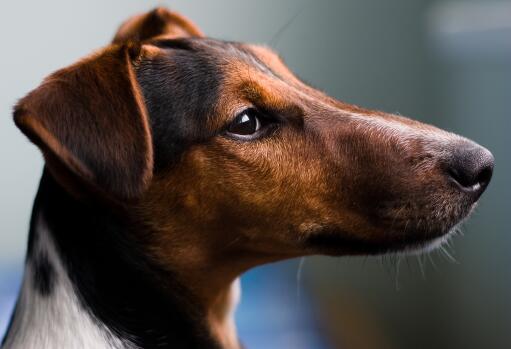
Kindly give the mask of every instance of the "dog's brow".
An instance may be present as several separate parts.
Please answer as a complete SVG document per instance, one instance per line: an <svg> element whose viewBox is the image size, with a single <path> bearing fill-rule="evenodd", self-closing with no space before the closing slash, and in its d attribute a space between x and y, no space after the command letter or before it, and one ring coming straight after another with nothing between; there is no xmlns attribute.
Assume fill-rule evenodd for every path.
<svg viewBox="0 0 511 349"><path fill-rule="evenodd" d="M253 80L244 82L240 87L240 91L244 94L245 97L257 106L268 111L279 115L286 118L286 120L294 124L302 125L303 121L303 111L301 107L295 104L262 86Z"/></svg>
<svg viewBox="0 0 511 349"><path fill-rule="evenodd" d="M280 75L270 67L248 47L243 44L236 44L231 46L235 51L236 56L248 64L269 75L275 78L282 79Z"/></svg>
<svg viewBox="0 0 511 349"><path fill-rule="evenodd" d="M163 49L179 49L188 50L192 49L192 46L189 40L183 39L156 39L158 40L153 40L148 43L150 44Z"/></svg>

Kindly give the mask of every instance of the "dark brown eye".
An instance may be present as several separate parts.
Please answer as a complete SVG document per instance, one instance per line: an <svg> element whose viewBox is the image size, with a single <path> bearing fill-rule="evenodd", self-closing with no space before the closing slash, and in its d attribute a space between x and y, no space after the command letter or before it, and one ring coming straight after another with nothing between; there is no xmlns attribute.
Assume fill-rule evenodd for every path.
<svg viewBox="0 0 511 349"><path fill-rule="evenodd" d="M261 127L261 119L258 113L255 109L246 109L237 116L234 120L229 126L227 130L230 134L238 136L242 136L244 138L249 138L254 135L257 134Z"/></svg>

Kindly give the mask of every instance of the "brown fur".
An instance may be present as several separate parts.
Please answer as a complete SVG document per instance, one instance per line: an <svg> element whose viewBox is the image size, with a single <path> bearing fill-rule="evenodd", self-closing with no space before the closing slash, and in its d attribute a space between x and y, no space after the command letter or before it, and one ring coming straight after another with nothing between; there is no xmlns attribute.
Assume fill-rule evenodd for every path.
<svg viewBox="0 0 511 349"><path fill-rule="evenodd" d="M169 11L165 8L159 7L150 12L138 15L132 17L122 24L114 38L112 43L122 43L130 41L142 41L162 35L169 37L200 37L204 36L201 30L192 22L178 13Z"/></svg>
<svg viewBox="0 0 511 349"><path fill-rule="evenodd" d="M61 164L80 179L96 185L97 189L121 199L128 199L138 196L149 184L152 173L152 152L151 139L145 107L136 81L134 77L131 54L138 54L138 48L115 45L93 55L70 67L62 69L46 79L40 87L21 100L16 107L15 122L25 134L41 148L49 163L49 167L56 176L60 175Z"/></svg>
<svg viewBox="0 0 511 349"><path fill-rule="evenodd" d="M433 127L401 117L364 109L335 100L301 82L269 48L249 45L233 46L230 52L214 47L209 54L222 60L223 82L218 101L201 126L217 135L189 147L174 166L153 174L153 152L146 108L135 77L139 61L156 59L167 53L155 44L160 38L203 37L201 31L186 18L164 9L158 9L148 14L134 17L123 24L114 38L114 44L75 65L57 72L18 104L15 119L18 125L43 151L56 178L66 171L90 184L100 192L121 202L126 213L143 228L140 232L144 250L162 267L172 271L200 301L207 312L211 330L225 347L234 347L232 329L223 317L228 306L229 285L243 272L254 266L291 257L321 253L335 255L377 253L420 245L446 233L472 206L463 202L463 197L445 179L444 167L446 149L466 140ZM278 117L281 125L269 136L250 143L225 137L221 131L240 110L253 107ZM79 192L75 182L68 190Z"/></svg>

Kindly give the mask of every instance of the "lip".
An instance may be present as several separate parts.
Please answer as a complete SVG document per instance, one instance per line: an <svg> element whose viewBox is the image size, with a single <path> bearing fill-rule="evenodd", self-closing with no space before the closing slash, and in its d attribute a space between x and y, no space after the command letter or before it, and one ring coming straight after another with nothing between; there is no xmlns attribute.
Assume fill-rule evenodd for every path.
<svg viewBox="0 0 511 349"><path fill-rule="evenodd" d="M318 249L324 254L335 255L379 255L389 253L410 253L410 254L430 251L441 245L454 231L454 227L449 230L426 236L420 232L412 232L408 233L404 236L400 236L393 239L385 239L371 240L354 237L342 232L336 231L323 232L312 235L307 238L305 242L309 248Z"/></svg>
<svg viewBox="0 0 511 349"><path fill-rule="evenodd" d="M440 236L433 238L429 240L425 240L422 244L415 245L410 246L400 251L393 251L395 252L402 253L410 255L418 255L430 252L442 246L445 242L449 240L449 238L455 234L456 230L453 228L446 233Z"/></svg>

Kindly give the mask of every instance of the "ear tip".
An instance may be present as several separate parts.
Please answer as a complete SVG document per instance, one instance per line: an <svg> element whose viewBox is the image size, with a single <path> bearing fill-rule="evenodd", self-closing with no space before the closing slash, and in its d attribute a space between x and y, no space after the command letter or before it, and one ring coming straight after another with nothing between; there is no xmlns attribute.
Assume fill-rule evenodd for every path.
<svg viewBox="0 0 511 349"><path fill-rule="evenodd" d="M117 44L129 41L129 40L142 41L162 35L166 34L175 37L203 37L204 35L200 29L191 21L182 15L163 6L158 6L148 12L136 15L122 23L114 37L112 43Z"/></svg>
<svg viewBox="0 0 511 349"><path fill-rule="evenodd" d="M171 21L173 17L173 13L168 8L161 6L155 8L151 11L146 14L143 20L145 26L150 27L154 26L162 30L170 20Z"/></svg>
<svg viewBox="0 0 511 349"><path fill-rule="evenodd" d="M154 27L159 31L161 31L172 16L172 13L167 7L159 6L148 12L147 12L132 16L122 23L117 32L112 42L113 44L131 41L140 41L144 40L148 30Z"/></svg>
<svg viewBox="0 0 511 349"><path fill-rule="evenodd" d="M34 116L33 110L36 109L38 104L37 101L41 97L40 92L40 87L31 91L26 95L18 100L13 107L12 112L13 120L17 127L23 131L27 128L33 126L35 121L33 116ZM48 78L46 78L41 85L42 86L47 82Z"/></svg>
<svg viewBox="0 0 511 349"><path fill-rule="evenodd" d="M169 8L168 8L164 6L158 6L148 13L149 17L150 16L161 18L164 18L168 16L172 13Z"/></svg>
<svg viewBox="0 0 511 349"><path fill-rule="evenodd" d="M27 111L24 107L23 104L23 100L20 100L13 108L13 118L14 122L18 128L21 128L25 122Z"/></svg>

